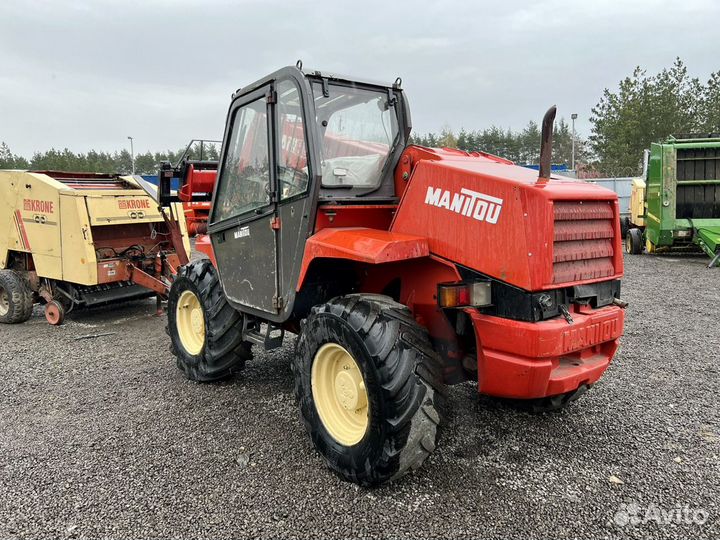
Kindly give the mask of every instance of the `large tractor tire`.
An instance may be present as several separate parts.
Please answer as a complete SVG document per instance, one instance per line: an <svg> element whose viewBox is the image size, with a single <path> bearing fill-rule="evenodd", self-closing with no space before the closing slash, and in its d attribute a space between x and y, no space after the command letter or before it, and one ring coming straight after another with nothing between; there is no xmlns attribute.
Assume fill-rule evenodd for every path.
<svg viewBox="0 0 720 540"><path fill-rule="evenodd" d="M377 485L397 478L421 465L435 448L438 440L444 389L438 361L425 329L414 320L408 308L385 296L355 294L334 299L323 305L315 307L303 325L292 366L295 379L295 394L305 426L316 448L334 471L344 479L365 486Z"/></svg>
<svg viewBox="0 0 720 540"><path fill-rule="evenodd" d="M12 270L0 270L0 323L13 324L21 323L26 321L31 317L33 309L33 295L27 282L20 273Z"/></svg>
<svg viewBox="0 0 720 540"><path fill-rule="evenodd" d="M641 254L643 249L643 239L642 230L635 228L631 228L633 229L629 229L625 238L625 249L626 253L631 254Z"/></svg>
<svg viewBox="0 0 720 540"><path fill-rule="evenodd" d="M224 379L243 369L246 360L251 359L251 343L242 340L242 315L229 305L224 295L217 272L208 259L201 259L181 267L169 293L168 304L168 333L171 339L171 351L176 355L178 368L191 380L206 382Z"/></svg>

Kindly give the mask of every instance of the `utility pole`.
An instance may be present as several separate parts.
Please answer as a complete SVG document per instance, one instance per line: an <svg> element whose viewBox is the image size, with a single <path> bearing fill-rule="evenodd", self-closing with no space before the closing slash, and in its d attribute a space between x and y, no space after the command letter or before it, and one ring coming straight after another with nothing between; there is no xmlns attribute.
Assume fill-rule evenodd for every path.
<svg viewBox="0 0 720 540"><path fill-rule="evenodd" d="M575 171L575 152L576 138L575 125L575 121L579 115L576 113L571 113L572 127L572 149L571 166L571 170Z"/></svg>
<svg viewBox="0 0 720 540"><path fill-rule="evenodd" d="M132 169L132 175L135 175L135 165L134 154L133 137L131 136L126 137L130 140L131 157Z"/></svg>

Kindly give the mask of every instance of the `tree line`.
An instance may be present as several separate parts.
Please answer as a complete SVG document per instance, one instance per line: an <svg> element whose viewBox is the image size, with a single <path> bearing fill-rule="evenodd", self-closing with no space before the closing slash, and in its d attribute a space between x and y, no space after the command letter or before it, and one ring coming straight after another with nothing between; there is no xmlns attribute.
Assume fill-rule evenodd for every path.
<svg viewBox="0 0 720 540"><path fill-rule="evenodd" d="M2 142L0 146L0 169L55 170L59 171L112 173L129 174L133 169L132 156L127 149L114 152L100 152L92 150L86 153L76 153L66 148L62 150L51 149L44 152L36 152L30 159L14 154L6 143ZM197 142L190 149L184 148L175 151L153 152L140 153L135 155L135 170L137 175L157 175L161 162L168 161L173 164L177 163L187 150L189 159L201 159L200 147ZM202 150L202 158L208 160L217 160L219 155L218 145L204 143Z"/></svg>
<svg viewBox="0 0 720 540"><path fill-rule="evenodd" d="M720 70L712 73L706 82L691 76L681 59L677 58L671 67L652 75L638 67L613 90L605 89L599 102L592 108L590 117L591 131L587 139L575 136L576 163L579 176L634 176L641 171L642 152L653 142L664 140L669 136L692 133L720 134ZM483 151L500 156L521 164L537 164L539 158L540 130L537 123L531 121L521 131L494 126L478 130L461 129L457 132L447 127L436 133L412 134L412 143L430 147L449 147L469 151ZM75 153L67 149L37 152L29 159L14 154L3 142L0 146L0 168L72 170L76 171L129 173L132 169L132 160L129 151ZM573 134L569 123L561 117L554 126L553 163L571 165ZM156 174L161 161L177 162L183 150L141 153L134 157L137 174ZM205 147L206 159L217 159L218 149Z"/></svg>
<svg viewBox="0 0 720 540"><path fill-rule="evenodd" d="M541 132L538 124L531 120L523 130L515 131L494 126L482 130L470 131L463 129L456 133L449 128L445 128L438 134L432 133L421 135L412 135L412 142L423 146L456 148L468 152L481 151L496 155L510 160L519 164L537 164L539 159L539 149L541 138ZM553 137L553 163L564 164L570 167L572 160L572 129L563 117L554 124ZM587 145L586 141L576 136L575 141L576 146L575 150L576 162L587 161L588 157Z"/></svg>
<svg viewBox="0 0 720 540"><path fill-rule="evenodd" d="M713 72L704 84L698 77L691 77L681 59L677 58L671 67L665 69L654 75L648 75L646 71L638 67L627 77L621 80L616 91L604 90L601 100L592 110L590 120L592 127L589 143L594 161L600 170L628 172L637 175L642 150L649 148L650 143L662 141L671 135L696 134L720 134L720 71Z"/></svg>

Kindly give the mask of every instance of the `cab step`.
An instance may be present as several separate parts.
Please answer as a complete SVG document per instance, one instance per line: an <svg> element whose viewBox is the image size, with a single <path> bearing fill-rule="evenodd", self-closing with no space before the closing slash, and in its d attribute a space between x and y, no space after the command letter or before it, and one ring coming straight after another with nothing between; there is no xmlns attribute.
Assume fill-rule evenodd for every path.
<svg viewBox="0 0 720 540"><path fill-rule="evenodd" d="M255 321L247 321L246 317L246 322L243 326L243 339L250 342L261 346L268 351L281 347L284 339L284 329L272 324L260 324Z"/></svg>

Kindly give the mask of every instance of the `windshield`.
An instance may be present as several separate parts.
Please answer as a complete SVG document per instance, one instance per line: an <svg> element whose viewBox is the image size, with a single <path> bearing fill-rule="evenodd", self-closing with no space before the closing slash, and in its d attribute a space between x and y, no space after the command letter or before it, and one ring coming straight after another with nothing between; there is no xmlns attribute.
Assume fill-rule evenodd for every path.
<svg viewBox="0 0 720 540"><path fill-rule="evenodd" d="M389 97L386 91L374 90L331 84L327 86L329 96L323 96L323 84L315 81L313 88L318 125L322 141L321 150L322 184L324 188L374 188L378 186L389 155L399 136L398 122L394 106L389 104Z"/></svg>

